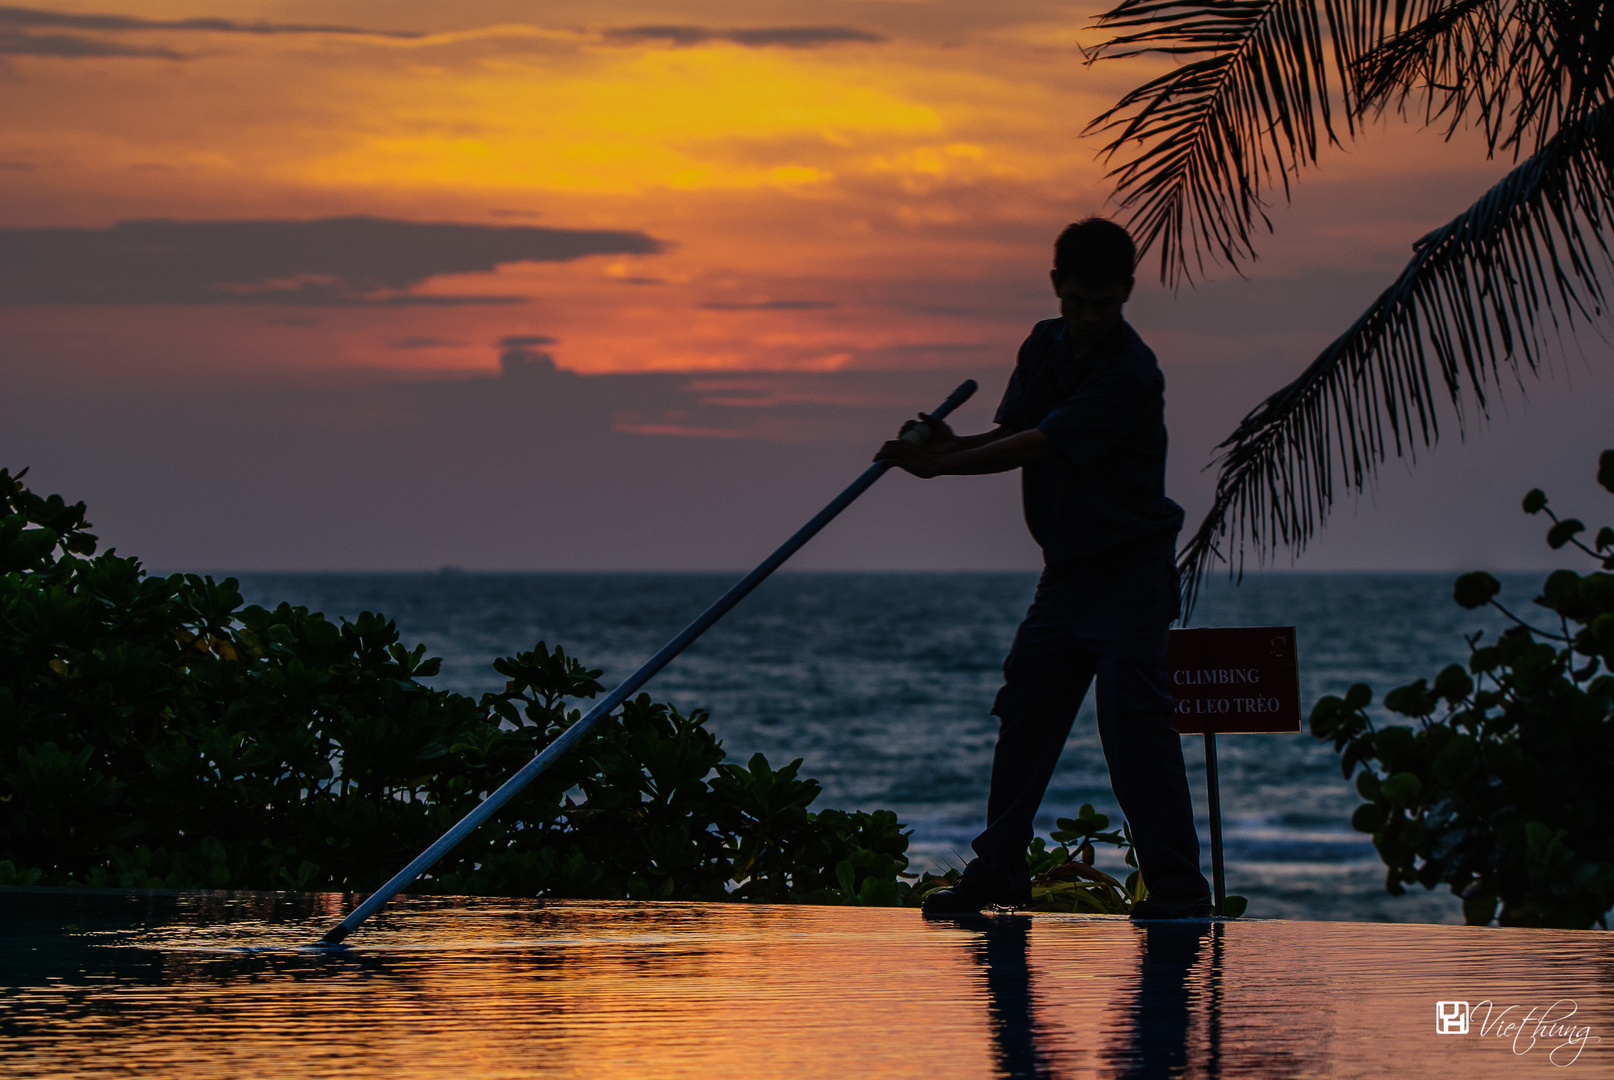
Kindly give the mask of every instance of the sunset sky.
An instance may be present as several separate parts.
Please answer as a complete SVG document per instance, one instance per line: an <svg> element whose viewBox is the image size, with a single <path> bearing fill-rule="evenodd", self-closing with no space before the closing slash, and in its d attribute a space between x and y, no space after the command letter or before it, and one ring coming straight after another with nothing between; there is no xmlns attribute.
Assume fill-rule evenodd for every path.
<svg viewBox="0 0 1614 1080"><path fill-rule="evenodd" d="M856 474L899 420L974 376L984 387L959 426L984 428L1029 324L1055 313L1046 278L1051 239L1068 220L1114 210L1087 121L1161 67L1159 61L1082 62L1097 4L870 1L721 3L112 2L0 8L0 466L29 467L35 488L85 500L104 540L161 568L731 568L751 564ZM1415 238L1460 211L1508 169L1470 136L1452 140L1388 119L1304 175L1243 278L1225 266L1176 296L1145 276L1128 314L1163 362L1173 443L1170 491L1196 521L1209 503L1211 450L1247 410L1292 377L1394 277ZM1488 425L1446 426L1438 452L1411 470L1392 462L1376 495L1341 507L1300 568L1534 566L1553 561L1517 499L1537 483L1595 525L1610 518L1591 479L1614 385L1608 346L1589 335L1547 380L1510 391ZM922 481L891 476L801 558L812 567L1033 567L1012 477Z"/></svg>

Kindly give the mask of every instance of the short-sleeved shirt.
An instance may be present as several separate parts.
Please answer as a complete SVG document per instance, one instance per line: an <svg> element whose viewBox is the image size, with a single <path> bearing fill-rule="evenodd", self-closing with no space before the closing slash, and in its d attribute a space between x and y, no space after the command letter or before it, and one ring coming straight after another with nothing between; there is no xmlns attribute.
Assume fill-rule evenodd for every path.
<svg viewBox="0 0 1614 1080"><path fill-rule="evenodd" d="M1124 322L1073 361L1067 341L1067 328L1061 318L1039 322L1019 350L1017 365L995 417L997 424L1016 430L1040 429L1056 452L1022 467L1022 494L1026 521L1050 568L1077 570L1092 566L1174 556L1176 539L1184 520L1183 509L1165 495L1167 435L1164 419L1164 379L1155 357L1134 330Z"/></svg>

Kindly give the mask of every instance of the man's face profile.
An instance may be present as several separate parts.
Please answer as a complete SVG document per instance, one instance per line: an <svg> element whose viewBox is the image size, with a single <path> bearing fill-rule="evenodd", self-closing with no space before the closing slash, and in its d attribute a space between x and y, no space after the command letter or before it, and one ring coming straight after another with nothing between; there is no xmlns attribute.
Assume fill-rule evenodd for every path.
<svg viewBox="0 0 1614 1080"><path fill-rule="evenodd" d="M1129 298L1133 285L1132 281L1117 281L1102 283L1071 276L1062 277L1056 272L1051 275L1054 289L1060 300L1061 315L1073 337L1073 343L1084 346L1120 323L1124 304Z"/></svg>

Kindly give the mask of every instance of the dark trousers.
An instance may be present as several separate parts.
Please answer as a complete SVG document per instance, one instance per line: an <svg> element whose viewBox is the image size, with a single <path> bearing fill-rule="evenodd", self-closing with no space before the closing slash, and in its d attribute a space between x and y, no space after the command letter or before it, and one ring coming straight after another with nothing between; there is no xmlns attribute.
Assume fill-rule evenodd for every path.
<svg viewBox="0 0 1614 1080"><path fill-rule="evenodd" d="M1098 726L1114 793L1131 828L1142 878L1155 896L1195 900L1211 893L1199 866L1199 848L1179 736L1168 722L1175 704L1167 688L1167 632L1178 611L1177 575L1169 560L1152 560L1099 570L1045 571L1004 665L1005 682L993 706L1001 727L994 755L985 829L971 844L987 872L1009 883L1023 885L1028 876L1025 855L1038 809L1086 692L1096 678Z"/></svg>

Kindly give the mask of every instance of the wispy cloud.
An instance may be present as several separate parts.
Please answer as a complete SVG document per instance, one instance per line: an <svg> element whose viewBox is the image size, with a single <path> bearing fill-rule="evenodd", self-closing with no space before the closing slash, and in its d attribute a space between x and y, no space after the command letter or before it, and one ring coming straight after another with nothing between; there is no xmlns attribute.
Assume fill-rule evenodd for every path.
<svg viewBox="0 0 1614 1080"><path fill-rule="evenodd" d="M169 48L126 43L117 39L117 35L158 31L196 32L213 34L264 35L305 34L357 36L394 39L419 39L425 35L411 32L379 30L332 24L248 22L208 17L166 20L104 14L76 14L0 5L0 55L74 59L120 57L138 57L183 60L190 56Z"/></svg>
<svg viewBox="0 0 1614 1080"><path fill-rule="evenodd" d="M652 254L663 250L662 242L641 232L414 222L364 217L310 220L192 221L151 220L122 222L108 228L0 228L0 304L189 304L256 303L402 306L521 302L524 297L432 295L407 292L435 276L484 272L515 262L565 262L597 254Z"/></svg>
<svg viewBox="0 0 1614 1080"><path fill-rule="evenodd" d="M465 347L471 343L465 341L453 340L430 336L413 336L388 342L388 348L396 350L408 350L438 348L451 348Z"/></svg>
<svg viewBox="0 0 1614 1080"><path fill-rule="evenodd" d="M513 24L439 33L377 29L340 24L252 21L215 17L155 19L113 14L79 14L0 5L0 55L65 58L146 57L181 60L190 55L158 45L132 44L117 39L121 35L166 32L241 35L335 35L435 45L487 38L535 37L579 41L579 31L563 31L532 25ZM719 41L754 48L812 49L838 45L883 43L884 35L850 26L770 26L728 29L678 24L654 24L601 30L604 40L622 43L658 43L683 48Z"/></svg>
<svg viewBox="0 0 1614 1080"><path fill-rule="evenodd" d="M129 45L113 40L70 34L30 34L13 31L0 26L0 56L26 56L77 59L107 57L141 57L179 60L187 58L187 54L164 48Z"/></svg>
<svg viewBox="0 0 1614 1080"><path fill-rule="evenodd" d="M757 302L709 302L701 305L702 309L720 311L802 310L812 310L831 309L839 306L833 301L791 300L786 299Z"/></svg>
<svg viewBox="0 0 1614 1080"><path fill-rule="evenodd" d="M158 20L119 15L93 14L76 14L0 5L0 26L23 28L54 28L102 31L170 30L263 35L284 34L327 34L401 38L417 38L425 35L413 32L391 31L330 24L301 23L245 22L221 18L195 18L171 20Z"/></svg>
<svg viewBox="0 0 1614 1080"><path fill-rule="evenodd" d="M720 29L688 25L644 25L606 30L603 35L609 40L637 42L652 41L687 47L718 41L752 47L815 48L841 44L882 43L887 39L882 35L847 26L809 26Z"/></svg>

